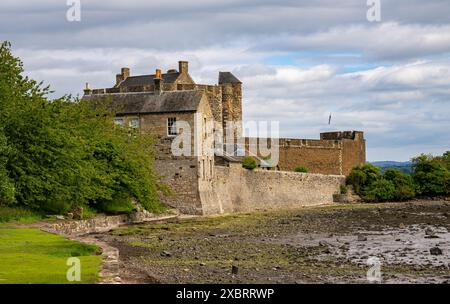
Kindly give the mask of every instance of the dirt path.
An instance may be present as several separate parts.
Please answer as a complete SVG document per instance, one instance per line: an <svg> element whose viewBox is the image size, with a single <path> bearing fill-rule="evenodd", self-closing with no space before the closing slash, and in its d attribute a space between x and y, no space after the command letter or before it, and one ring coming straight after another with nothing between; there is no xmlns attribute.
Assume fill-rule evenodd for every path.
<svg viewBox="0 0 450 304"><path fill-rule="evenodd" d="M120 250L120 275L123 281L133 283L329 283L367 283L368 260L373 264L380 263L381 281L387 283L450 283L449 263L450 259L450 203L419 201L412 203L368 205L341 205L318 208L308 208L292 211L234 215L208 218L177 219L166 222L122 227L96 237Z"/></svg>

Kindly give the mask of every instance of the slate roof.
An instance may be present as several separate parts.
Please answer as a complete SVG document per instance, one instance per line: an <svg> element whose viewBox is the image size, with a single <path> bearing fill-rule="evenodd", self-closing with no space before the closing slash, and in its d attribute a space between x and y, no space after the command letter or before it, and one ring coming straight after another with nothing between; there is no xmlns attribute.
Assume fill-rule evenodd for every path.
<svg viewBox="0 0 450 304"><path fill-rule="evenodd" d="M154 78L157 76L154 74L150 75L132 76L128 77L118 85L121 87L129 87L136 86L153 85L154 83ZM168 73L162 74L162 77L165 83L174 83L177 79L179 77L180 73L176 72L172 73Z"/></svg>
<svg viewBox="0 0 450 304"><path fill-rule="evenodd" d="M242 82L230 72L219 72L219 84L241 84Z"/></svg>
<svg viewBox="0 0 450 304"><path fill-rule="evenodd" d="M205 93L201 90L187 90L183 91L170 91L164 92L160 95L157 95L153 92L127 93L99 94L86 95L82 98L93 102L110 98L109 107L117 109L119 115L133 114L156 113L183 112L196 112L201 101Z"/></svg>

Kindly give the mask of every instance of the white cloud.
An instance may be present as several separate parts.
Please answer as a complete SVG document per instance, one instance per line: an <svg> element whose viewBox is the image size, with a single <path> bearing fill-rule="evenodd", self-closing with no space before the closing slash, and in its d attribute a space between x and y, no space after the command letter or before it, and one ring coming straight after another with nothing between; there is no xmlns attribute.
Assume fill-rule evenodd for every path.
<svg viewBox="0 0 450 304"><path fill-rule="evenodd" d="M310 33L293 33L287 36L281 37L273 37L264 41L255 47L264 47L264 49L287 50L329 50L361 52L370 58L386 60L401 60L423 56L450 52L450 24L438 25L400 24L396 22L385 22L387 23L371 24L367 23L359 24L342 25L330 28L324 31L314 31Z"/></svg>
<svg viewBox="0 0 450 304"><path fill-rule="evenodd" d="M187 2L179 0L163 1L102 1L98 0L82 1L82 23L70 23L65 20L66 3L58 0L22 1L3 0L0 4L0 39L11 40L15 51L24 61L27 74L52 86L56 91L56 96L81 93L85 82L90 82L93 87L107 87L113 85L116 74L122 66L129 66L134 75L151 73L156 68L176 68L178 59L189 60L192 77L199 83L216 83L219 71L230 70L244 82L244 114L246 119L280 120L282 136L317 138L320 131L335 129L360 129L366 132L369 159L386 159L405 160L419 152L440 152L450 149L449 97L450 93L450 1L436 1L403 0L383 2L381 23L369 24L365 18L367 7L362 0L314 1L288 0L241 0L223 1L203 0ZM267 63L267 58L281 58L279 65ZM332 113L332 126L327 126L329 113Z"/></svg>

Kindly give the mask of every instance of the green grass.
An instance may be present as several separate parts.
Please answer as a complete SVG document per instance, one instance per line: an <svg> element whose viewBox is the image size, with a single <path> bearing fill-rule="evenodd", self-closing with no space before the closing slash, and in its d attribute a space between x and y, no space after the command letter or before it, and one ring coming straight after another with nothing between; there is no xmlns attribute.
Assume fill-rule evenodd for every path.
<svg viewBox="0 0 450 304"><path fill-rule="evenodd" d="M29 223L37 221L43 218L41 215L30 210L18 207L12 207L0 206L0 223L13 222L25 223Z"/></svg>
<svg viewBox="0 0 450 304"><path fill-rule="evenodd" d="M0 229L0 284L58 284L81 283L87 284L96 282L101 263L101 256L98 255L100 251L98 247L64 239L63 237L43 232L37 229ZM79 257L81 264L81 282L68 282L65 275L71 266L66 265L68 257Z"/></svg>

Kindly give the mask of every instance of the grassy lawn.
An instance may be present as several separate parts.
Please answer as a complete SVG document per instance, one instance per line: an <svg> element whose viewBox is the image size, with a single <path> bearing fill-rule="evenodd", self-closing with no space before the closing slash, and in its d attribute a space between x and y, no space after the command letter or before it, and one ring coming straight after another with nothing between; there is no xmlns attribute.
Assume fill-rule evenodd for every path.
<svg viewBox="0 0 450 304"><path fill-rule="evenodd" d="M43 232L37 229L6 229L0 229L0 284L45 284L94 283L96 282L101 263L101 256L97 255L99 251L98 247L67 240L60 236L55 235ZM71 266L66 265L68 257L78 257L81 262L81 282L68 282L66 278L66 273Z"/></svg>

